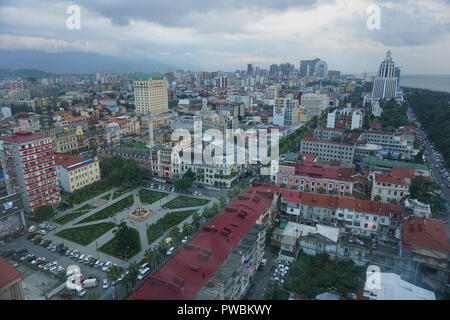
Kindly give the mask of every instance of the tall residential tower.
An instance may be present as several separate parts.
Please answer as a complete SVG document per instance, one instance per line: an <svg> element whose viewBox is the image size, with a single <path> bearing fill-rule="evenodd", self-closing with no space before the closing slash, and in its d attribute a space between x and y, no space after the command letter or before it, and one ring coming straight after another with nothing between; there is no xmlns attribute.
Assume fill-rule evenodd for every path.
<svg viewBox="0 0 450 320"><path fill-rule="evenodd" d="M168 83L164 76L165 75L153 74L151 75L136 75L134 79L134 86L135 100L136 114L141 115L147 115L154 116L169 112L168 111Z"/></svg>

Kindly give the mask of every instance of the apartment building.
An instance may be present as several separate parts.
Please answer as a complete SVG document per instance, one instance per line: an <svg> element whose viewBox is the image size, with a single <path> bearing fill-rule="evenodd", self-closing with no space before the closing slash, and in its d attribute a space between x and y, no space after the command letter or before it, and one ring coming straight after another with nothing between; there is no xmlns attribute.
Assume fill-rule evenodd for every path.
<svg viewBox="0 0 450 320"><path fill-rule="evenodd" d="M101 177L99 163L98 159L84 158L57 153L56 152L55 158L58 180L59 184L64 191L71 193L100 181Z"/></svg>
<svg viewBox="0 0 450 320"><path fill-rule="evenodd" d="M43 129L41 131L43 134L51 137L53 145L54 151L58 153L67 153L78 150L78 145L77 130L76 128L62 127L55 127L57 128Z"/></svg>
<svg viewBox="0 0 450 320"><path fill-rule="evenodd" d="M364 112L360 109L346 108L339 108L327 114L327 128L334 128L356 130L362 128L364 116Z"/></svg>
<svg viewBox="0 0 450 320"><path fill-rule="evenodd" d="M354 170L347 168L333 166L322 163L302 161L297 157L294 164L290 163L286 159L280 160L278 173L272 177L273 179L278 186L282 185L287 188L314 193L336 193L341 195L348 194L352 194L354 181L352 177Z"/></svg>
<svg viewBox="0 0 450 320"><path fill-rule="evenodd" d="M184 249L171 259L166 265L153 275L149 279L138 291L131 296L131 300L165 299L172 300L178 299L189 300L210 300L214 299L225 300L234 300L241 299L247 291L264 256L266 235L275 217L278 200L277 187L268 185L254 185L239 196L233 203L229 204L221 214L210 223L204 226L199 234L188 243L184 245Z"/></svg>
<svg viewBox="0 0 450 320"><path fill-rule="evenodd" d="M383 150L393 153L399 153L402 157L404 159L410 160L420 151L413 148L413 146L409 145L407 141L398 136L393 132L369 131L363 131L361 135L358 140L366 143L375 144L381 146Z"/></svg>
<svg viewBox="0 0 450 320"><path fill-rule="evenodd" d="M2 142L0 152L2 160L3 168L5 174L8 193L21 193L24 205L26 211L31 212L36 208L42 205L56 205L61 201L60 192L58 186L54 153L51 138L44 135L21 131L12 136L4 137L0 138Z"/></svg>
<svg viewBox="0 0 450 320"><path fill-rule="evenodd" d="M216 105L216 111L219 112L226 111L224 112L229 112L232 116L237 118L238 116L244 117L245 115L245 104L243 103L235 102L237 103L225 102L221 102Z"/></svg>
<svg viewBox="0 0 450 320"><path fill-rule="evenodd" d="M136 114L141 115L149 115L153 116L162 114L168 112L168 83L164 76L165 75L153 74L148 75L136 75L133 82L134 88L135 100Z"/></svg>
<svg viewBox="0 0 450 320"><path fill-rule="evenodd" d="M371 199L374 200L378 195L380 199L379 201L388 203L393 202L397 203L405 196L409 195L409 190L408 185L404 179L395 177L391 175L376 173L372 175L373 179L373 183L371 195Z"/></svg>
<svg viewBox="0 0 450 320"><path fill-rule="evenodd" d="M319 162L325 162L340 161L348 163L352 163L355 155L355 144L339 141L325 140L317 139L310 137L304 137L301 142L300 148L300 152L304 153L317 154Z"/></svg>
<svg viewBox="0 0 450 320"><path fill-rule="evenodd" d="M140 134L141 128L139 119L135 117L125 116L116 117L110 116L105 116L104 118L105 126L110 123L115 123L119 125L120 129L120 134L121 138L124 137Z"/></svg>
<svg viewBox="0 0 450 320"><path fill-rule="evenodd" d="M401 229L400 250L400 256L410 261L412 270L414 270L411 280L420 285L429 288L434 291L437 290L444 292L448 289L449 270L450 247L445 225L441 219L436 219L413 216L408 216L405 220Z"/></svg>
<svg viewBox="0 0 450 320"><path fill-rule="evenodd" d="M278 98L273 108L273 124L281 126L287 126L292 124L293 114L294 109L298 108L298 100L294 99L284 98Z"/></svg>
<svg viewBox="0 0 450 320"><path fill-rule="evenodd" d="M286 218L289 221L299 222L314 225L318 223L331 226L338 227L342 234L358 235L364 237L376 236L380 239L387 241L396 241L395 235L399 235L399 228L403 219L406 215L404 207L396 204L390 204L368 200L362 200L348 196L315 194L280 188L281 197L281 212Z"/></svg>
<svg viewBox="0 0 450 320"><path fill-rule="evenodd" d="M329 104L329 98L327 94L315 93L303 93L301 97L301 101L300 105L306 109L307 113L307 121L311 120L315 116L320 116L322 112L328 108Z"/></svg>

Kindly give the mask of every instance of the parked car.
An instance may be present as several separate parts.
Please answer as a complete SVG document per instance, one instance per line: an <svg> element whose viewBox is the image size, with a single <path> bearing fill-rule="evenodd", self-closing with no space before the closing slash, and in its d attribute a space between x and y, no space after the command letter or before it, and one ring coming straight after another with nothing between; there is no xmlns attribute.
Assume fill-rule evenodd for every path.
<svg viewBox="0 0 450 320"><path fill-rule="evenodd" d="M44 230L42 229L37 232L42 235L46 235L48 233Z"/></svg>
<svg viewBox="0 0 450 320"><path fill-rule="evenodd" d="M102 268L102 271L107 272L110 267L112 263L109 261L107 262L106 262Z"/></svg>
<svg viewBox="0 0 450 320"><path fill-rule="evenodd" d="M170 247L167 251L166 255L169 256L172 254L175 249L174 247Z"/></svg>
<svg viewBox="0 0 450 320"><path fill-rule="evenodd" d="M7 261L14 267L18 267L18 263L15 262L11 260Z"/></svg>
<svg viewBox="0 0 450 320"><path fill-rule="evenodd" d="M30 232L31 233L36 231L37 227L37 226L34 225L28 228L28 232Z"/></svg>
<svg viewBox="0 0 450 320"><path fill-rule="evenodd" d="M73 294L71 294L73 293L67 290L62 290L64 291L59 292L59 295L63 298L67 299L71 298Z"/></svg>
<svg viewBox="0 0 450 320"><path fill-rule="evenodd" d="M138 276L137 279L140 280L144 279L150 272L150 268L146 268L142 270Z"/></svg>
<svg viewBox="0 0 450 320"><path fill-rule="evenodd" d="M102 284L103 289L108 289L109 286L108 281L107 279L103 279L103 286Z"/></svg>

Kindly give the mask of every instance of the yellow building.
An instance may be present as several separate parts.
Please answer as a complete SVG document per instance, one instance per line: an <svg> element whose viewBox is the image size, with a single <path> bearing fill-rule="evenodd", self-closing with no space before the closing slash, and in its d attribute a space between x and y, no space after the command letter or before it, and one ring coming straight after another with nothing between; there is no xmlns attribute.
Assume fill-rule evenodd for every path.
<svg viewBox="0 0 450 320"><path fill-rule="evenodd" d="M307 122L307 112L305 108L303 107L297 107L292 109L292 123L303 123Z"/></svg>
<svg viewBox="0 0 450 320"><path fill-rule="evenodd" d="M81 189L94 183L99 181L101 178L99 163L97 159L91 159L55 153L55 158L59 185L63 188L64 191L71 192Z"/></svg>
<svg viewBox="0 0 450 320"><path fill-rule="evenodd" d="M151 116L163 114L168 112L168 83L164 76L165 75L136 75L133 83L134 87L136 114L141 115L151 115Z"/></svg>

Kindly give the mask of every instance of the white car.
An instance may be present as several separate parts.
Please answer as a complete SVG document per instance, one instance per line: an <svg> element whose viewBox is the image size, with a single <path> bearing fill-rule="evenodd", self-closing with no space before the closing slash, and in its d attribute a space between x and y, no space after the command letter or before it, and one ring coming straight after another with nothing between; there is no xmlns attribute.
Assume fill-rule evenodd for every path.
<svg viewBox="0 0 450 320"><path fill-rule="evenodd" d="M102 271L107 272L112 263L109 261L105 263L102 269Z"/></svg>
<svg viewBox="0 0 450 320"><path fill-rule="evenodd" d="M37 232L42 235L46 235L48 233L44 230L42 229Z"/></svg>
<svg viewBox="0 0 450 320"><path fill-rule="evenodd" d="M103 289L108 289L109 285L108 284L108 280L107 279L103 279Z"/></svg>
<svg viewBox="0 0 450 320"><path fill-rule="evenodd" d="M32 226L27 230L31 233L34 232L37 228L38 227L34 225Z"/></svg>
<svg viewBox="0 0 450 320"><path fill-rule="evenodd" d="M184 244L185 243L188 241L188 237L184 237L181 242Z"/></svg>
<svg viewBox="0 0 450 320"><path fill-rule="evenodd" d="M167 252L166 254L168 255L166 256L170 256L173 252L175 249L174 247L170 247Z"/></svg>

